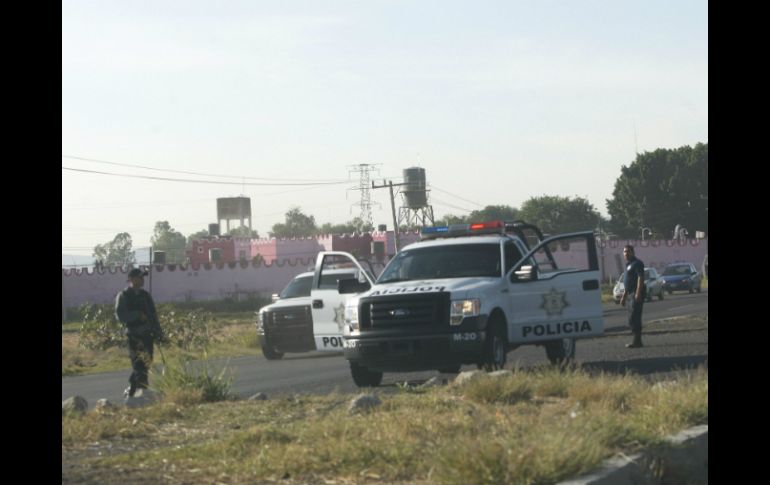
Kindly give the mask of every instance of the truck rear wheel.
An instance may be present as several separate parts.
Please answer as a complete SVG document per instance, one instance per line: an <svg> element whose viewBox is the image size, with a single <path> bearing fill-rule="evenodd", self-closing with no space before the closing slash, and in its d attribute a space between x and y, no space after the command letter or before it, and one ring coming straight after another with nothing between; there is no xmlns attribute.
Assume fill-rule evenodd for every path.
<svg viewBox="0 0 770 485"><path fill-rule="evenodd" d="M261 339L261 346L262 352L264 356L267 360L277 360L281 359L285 354L276 350L270 343L267 337L263 336Z"/></svg>
<svg viewBox="0 0 770 485"><path fill-rule="evenodd" d="M380 385L383 377L383 372L372 371L363 366L353 362L350 362L350 366L351 374L355 384L359 387L376 387Z"/></svg>
<svg viewBox="0 0 770 485"><path fill-rule="evenodd" d="M575 355L575 339L568 338L552 341L544 343L547 357L551 364L562 366L567 364L573 360Z"/></svg>

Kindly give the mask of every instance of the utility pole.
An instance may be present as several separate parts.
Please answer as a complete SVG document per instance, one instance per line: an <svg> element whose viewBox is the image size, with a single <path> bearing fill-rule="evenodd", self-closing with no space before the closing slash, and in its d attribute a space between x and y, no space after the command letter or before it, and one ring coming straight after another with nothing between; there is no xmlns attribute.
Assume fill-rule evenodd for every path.
<svg viewBox="0 0 770 485"><path fill-rule="evenodd" d="M637 136L637 132L635 122L635 118L633 119L634 131L635 151L636 156L638 157L639 154L638 149Z"/></svg>
<svg viewBox="0 0 770 485"><path fill-rule="evenodd" d="M149 252L150 250L149 259L149 292L151 296L152 294L152 285L153 263L153 246L151 246Z"/></svg>
<svg viewBox="0 0 770 485"><path fill-rule="evenodd" d="M405 183L393 184L392 180L379 186L374 185L376 184L372 180L372 189L376 189L380 188L389 187L391 203L393 223L394 229L394 236L395 250L397 254L400 249L399 236L399 228L398 228L395 210L395 203L393 190L393 186L409 185Z"/></svg>

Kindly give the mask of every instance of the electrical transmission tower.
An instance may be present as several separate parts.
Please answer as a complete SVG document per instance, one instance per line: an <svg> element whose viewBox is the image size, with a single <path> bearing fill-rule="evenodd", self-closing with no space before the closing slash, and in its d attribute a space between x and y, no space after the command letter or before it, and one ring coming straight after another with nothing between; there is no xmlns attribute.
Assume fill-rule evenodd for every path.
<svg viewBox="0 0 770 485"><path fill-rule="evenodd" d="M371 194L370 193L370 172L375 171L379 172L379 169L373 164L359 164L351 167L349 173L359 173L359 186L354 190L360 190L361 192L360 202L353 204L355 206L360 206L360 218L364 225L371 227L373 227Z"/></svg>

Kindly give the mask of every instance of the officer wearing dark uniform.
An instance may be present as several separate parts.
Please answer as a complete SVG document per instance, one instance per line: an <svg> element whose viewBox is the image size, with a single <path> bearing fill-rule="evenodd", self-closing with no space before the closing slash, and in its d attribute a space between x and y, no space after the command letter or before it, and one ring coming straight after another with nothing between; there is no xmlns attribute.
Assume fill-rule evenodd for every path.
<svg viewBox="0 0 770 485"><path fill-rule="evenodd" d="M153 356L153 342L164 338L158 319L154 303L150 294L142 288L144 281L144 277L148 273L138 269L132 269L128 275L129 286L118 294L116 300L116 315L119 321L125 324L132 367L133 371L129 379L130 386L123 392L126 398L133 397L137 389L148 389L148 372Z"/></svg>
<svg viewBox="0 0 770 485"><path fill-rule="evenodd" d="M628 348L635 348L642 347L641 332L642 334L642 313L646 292L644 281L644 263L635 256L634 247L631 245L625 245L623 252L627 265L624 274L624 283L625 291L621 299L621 305L628 303L629 327L630 325L633 335L633 342L625 346Z"/></svg>

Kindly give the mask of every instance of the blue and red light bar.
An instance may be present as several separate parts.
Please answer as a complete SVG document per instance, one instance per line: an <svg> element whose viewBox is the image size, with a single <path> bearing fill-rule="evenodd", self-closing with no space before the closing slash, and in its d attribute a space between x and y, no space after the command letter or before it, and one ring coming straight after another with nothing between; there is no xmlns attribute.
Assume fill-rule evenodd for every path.
<svg viewBox="0 0 770 485"><path fill-rule="evenodd" d="M454 224L450 226L435 226L422 228L420 232L421 240L432 239L442 237L455 237L476 235L498 233L503 233L505 229L505 224L501 221L490 221L486 222L463 224Z"/></svg>

